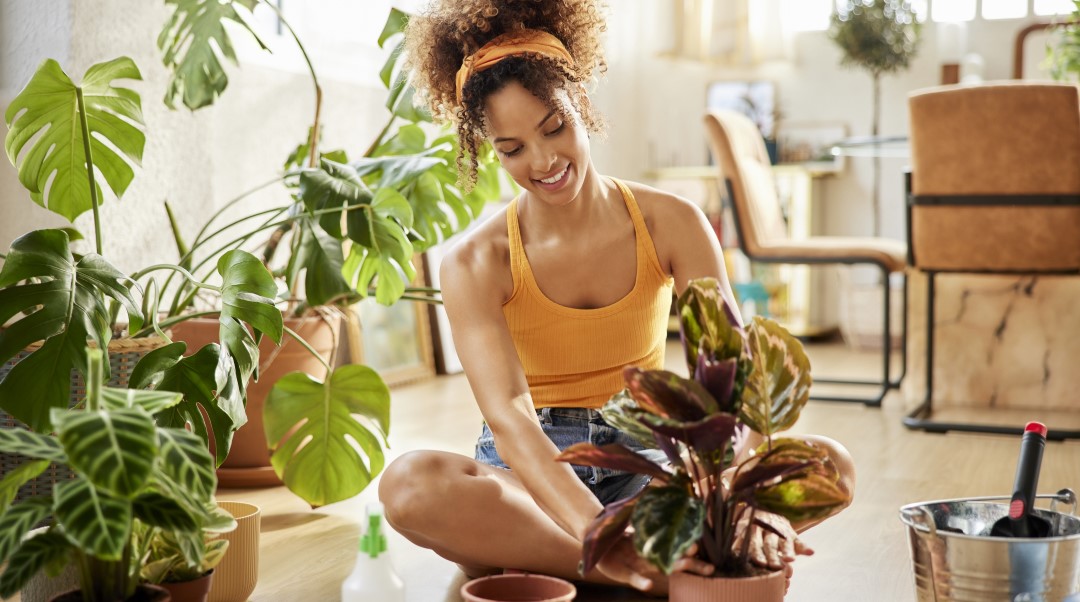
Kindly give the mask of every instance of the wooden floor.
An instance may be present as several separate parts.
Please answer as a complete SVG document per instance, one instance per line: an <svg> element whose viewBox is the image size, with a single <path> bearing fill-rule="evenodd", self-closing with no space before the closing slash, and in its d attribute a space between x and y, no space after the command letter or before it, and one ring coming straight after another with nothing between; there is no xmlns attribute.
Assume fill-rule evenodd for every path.
<svg viewBox="0 0 1080 602"><path fill-rule="evenodd" d="M811 402L794 432L823 434L846 444L857 463L858 479L854 503L847 511L803 535L806 542L816 550L815 556L798 559L787 601L851 600L906 601L915 599L904 527L898 518L898 507L915 501L1009 493L1019 441L1006 437L955 434L939 435L907 431L900 423L904 410L899 394L893 392L880 410L859 405ZM260 582L252 601L338 600L338 587L353 565L364 505L375 498L375 485L353 500L312 511L284 489L220 490L218 499L251 501L263 507ZM393 390L391 457L416 449L441 449L470 455L481 420L464 377L453 375ZM408 602L457 602L464 578L453 565L391 533L390 554L406 584ZM1039 491L1052 492L1064 487L1080 488L1080 442L1049 443L1044 456ZM853 352L839 345L810 347L816 375L872 377L879 366L877 354ZM578 601L651 600L627 590L592 588L579 590ZM668 352L670 368L681 371L681 354L674 348ZM1015 420L1021 424L1027 417L1018 413Z"/></svg>

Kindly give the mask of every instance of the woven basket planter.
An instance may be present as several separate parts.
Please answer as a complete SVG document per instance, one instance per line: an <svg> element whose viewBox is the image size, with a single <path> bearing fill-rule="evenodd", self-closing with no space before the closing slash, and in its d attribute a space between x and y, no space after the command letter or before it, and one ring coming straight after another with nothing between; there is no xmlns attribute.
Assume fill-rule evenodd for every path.
<svg viewBox="0 0 1080 602"><path fill-rule="evenodd" d="M155 336L135 338L118 338L110 341L108 348L110 367L110 375L109 386L122 388L127 386L131 372L140 359L149 352L166 344L165 339ZM14 501L18 501L50 493L56 483L71 479L73 474L68 468L52 464L41 475L25 484L18 492ZM71 388L69 408L82 401L85 395L85 383L82 375L73 370L71 374ZM17 454L0 453L0 478L29 460L27 457ZM36 344L19 353L0 367L0 381L4 380L13 367L41 346ZM0 428L28 428L8 413L0 409Z"/></svg>

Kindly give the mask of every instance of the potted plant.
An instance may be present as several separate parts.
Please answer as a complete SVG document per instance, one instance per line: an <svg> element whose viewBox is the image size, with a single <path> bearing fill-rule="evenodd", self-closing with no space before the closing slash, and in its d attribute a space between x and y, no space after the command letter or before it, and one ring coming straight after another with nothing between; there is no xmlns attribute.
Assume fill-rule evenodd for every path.
<svg viewBox="0 0 1080 602"><path fill-rule="evenodd" d="M11 473L2 480L5 492L18 487L37 470L52 462L70 467L76 475L72 480L54 485L49 494L4 505L0 517L0 562L7 562L0 580L0 596L11 597L36 573L74 563L79 569L81 590L54 599L116 602L126 600L168 600L168 592L138 583L144 560L136 547L136 533L145 526L159 530L184 543L203 537L204 530L228 530L233 523L232 517L218 510L213 498L216 481L211 457L200 437L182 428L156 426L153 415L177 405L183 397L178 393L104 387L104 353L98 349L89 349L85 409L52 409L52 422L57 430L55 436L19 429L0 429L0 451L24 454L32 458L31 469ZM180 544L187 564L198 563L196 547ZM27 538L30 529L50 515L54 520L45 530Z"/></svg>
<svg viewBox="0 0 1080 602"><path fill-rule="evenodd" d="M627 391L612 398L601 410L605 420L666 454L668 465L654 463L617 444L599 447L586 443L573 445L558 456L558 460L650 475L654 484L633 497L609 504L588 528L583 551L583 571L591 570L605 553L632 527L636 551L666 574L695 545L698 557L716 567L715 578L677 572L671 579L671 600L778 600L784 597L784 571L769 572L751 565L749 549L751 525L788 540L796 536L788 522L804 522L822 518L850 501L850 495L838 483L840 475L823 448L805 441L774 436L794 424L808 398L811 381L809 362L798 340L772 320L756 317L747 328L740 327L714 279L693 280L678 302L684 345L691 378L687 379L666 371L626 368ZM763 587L745 598L726 597L755 586ZM752 449L746 449L757 434L764 442Z"/></svg>
<svg viewBox="0 0 1080 602"><path fill-rule="evenodd" d="M335 367L338 315L369 295L386 305L402 300L438 303L436 290L410 285L416 277L413 257L465 228L501 190L498 166L491 148L480 153L477 179L470 189L459 185L455 161L457 140L451 131L430 126L430 115L412 104L413 92L401 67L405 13L392 9L379 39L380 48L394 46L379 75L388 92L386 123L359 159L351 159L345 151L321 149L323 91L312 61L306 61L315 94L315 114L303 140L287 158L275 183L286 193L283 204L219 225L232 202L213 215L189 244L179 235L180 263L200 273L225 251L241 245L260 255L280 279L289 345L296 349L287 365L283 354L267 365L267 377L249 397L250 426L236 438L254 450L226 461L227 475L250 482L275 475L314 507L357 495L381 469L389 422L389 392L376 372L360 364ZM222 39L230 46L222 20L243 21L259 1L212 2L214 10L200 11L206 0L169 1L177 7L158 40L173 77L166 103L195 110L210 105L223 92L227 78L217 57L185 46L186 40ZM186 286L158 294L158 303L171 315L182 315L196 305L196 291ZM274 3L265 1L306 57L305 46ZM309 341L299 324L324 332L322 345ZM362 453L343 443L348 436L358 441ZM198 337L181 325L185 339ZM259 40L254 29L245 25L247 32Z"/></svg>
<svg viewBox="0 0 1080 602"><path fill-rule="evenodd" d="M1063 81L1075 81L1080 80L1080 1L1073 0L1075 9L1054 29L1053 37L1047 44L1047 62L1050 67L1051 76L1056 80Z"/></svg>
<svg viewBox="0 0 1080 602"><path fill-rule="evenodd" d="M83 236L73 228L34 230L13 242L0 271L0 375L0 405L11 427L15 418L39 433L53 431L52 409L66 408L82 397L82 379L88 369L87 344L126 355L119 385L131 381L134 387L181 393L181 403L160 410L155 419L164 426L190 425L198 435L207 438L206 416L216 440L219 459L226 455L233 432L246 420L243 411L247 380L257 372L257 344L262 335L281 340L281 314L274 304L276 290L272 276L254 256L236 248L218 257L208 279L197 280L179 264L152 265L129 276L119 271L103 256L105 245L98 208L107 189L119 200L132 180L145 143L140 96L119 82L140 79L139 69L130 58L123 57L91 66L81 84L75 84L55 60L46 60L7 108L5 150L33 201L71 221L90 210L93 214L95 252L73 253L70 242ZM223 301L214 339L189 358L184 358L185 344L172 342L159 323L156 300L160 286L157 277L162 273L178 274L189 287L216 292ZM106 380L110 377L110 364L103 367Z"/></svg>
<svg viewBox="0 0 1080 602"><path fill-rule="evenodd" d="M205 602L209 593L214 570L221 561L228 547L228 540L215 537L212 533L221 532L221 529L207 529L202 533L192 534L188 533L180 534L137 522L135 549L140 551L141 565L139 578L142 582L160 586L169 592L173 602Z"/></svg>
<svg viewBox="0 0 1080 602"><path fill-rule="evenodd" d="M876 138L879 134L881 94L880 83L882 76L906 70L917 52L920 40L921 26L909 0L846 0L832 16L828 35L843 52L841 66L859 68L869 71L873 83L871 136ZM874 157L874 168L872 212L873 236L880 236L880 209L878 183L880 179L880 157Z"/></svg>

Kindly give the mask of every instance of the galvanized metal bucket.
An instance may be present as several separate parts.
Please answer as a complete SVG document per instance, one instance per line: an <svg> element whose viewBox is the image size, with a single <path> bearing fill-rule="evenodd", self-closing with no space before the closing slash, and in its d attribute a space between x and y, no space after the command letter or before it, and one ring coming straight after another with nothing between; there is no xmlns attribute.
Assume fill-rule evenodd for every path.
<svg viewBox="0 0 1080 602"><path fill-rule="evenodd" d="M1042 499L1052 499L1050 510L1034 508L1036 514L1050 522L1051 530L1048 538L1010 538L989 536L994 522L1008 515L1010 497L1006 496L943 500L910 504L900 509L900 518L907 525L918 602L962 601L967 602L1080 602L1080 518L1076 517L1077 499L1073 491L1064 489L1056 494L1038 495ZM1068 514L1058 512L1058 506L1070 506Z"/></svg>

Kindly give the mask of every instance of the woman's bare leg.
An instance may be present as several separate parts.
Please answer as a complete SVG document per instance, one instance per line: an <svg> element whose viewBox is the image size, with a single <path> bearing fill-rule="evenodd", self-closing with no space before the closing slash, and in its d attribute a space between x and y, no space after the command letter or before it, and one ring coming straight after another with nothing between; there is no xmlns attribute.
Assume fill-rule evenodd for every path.
<svg viewBox="0 0 1080 602"><path fill-rule="evenodd" d="M486 465L462 455L436 451L418 451L405 454L387 467L380 481L379 496L385 507L385 517L393 528L417 545L432 550L442 557L461 565L470 576L508 567L575 580L582 579L577 570L581 555L581 544L563 530L541 510L517 478L510 471ZM606 578L590 573L585 580L600 583L611 583Z"/></svg>

